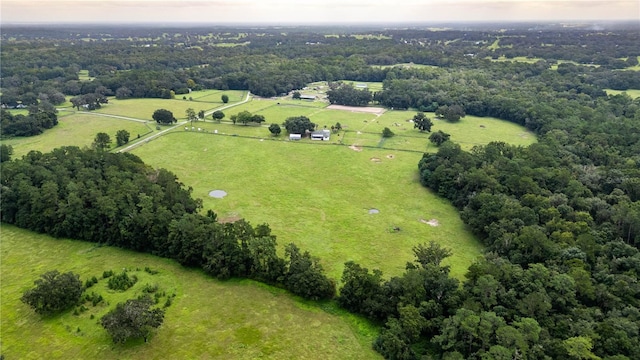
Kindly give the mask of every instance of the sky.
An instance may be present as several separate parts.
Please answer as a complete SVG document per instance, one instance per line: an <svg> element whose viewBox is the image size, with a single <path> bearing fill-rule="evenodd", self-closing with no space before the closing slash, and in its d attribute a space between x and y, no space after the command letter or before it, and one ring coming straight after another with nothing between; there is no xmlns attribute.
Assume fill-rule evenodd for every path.
<svg viewBox="0 0 640 360"><path fill-rule="evenodd" d="M401 22L422 23L473 21L498 21L502 22L529 21L637 20L640 24L640 0L261 0L176 0L170 1L148 0L2 0L0 7L0 20L3 24L14 23L125 23L131 24L158 23L197 23L228 24L232 23L303 24L342 23L348 24L365 23L397 23Z"/></svg>

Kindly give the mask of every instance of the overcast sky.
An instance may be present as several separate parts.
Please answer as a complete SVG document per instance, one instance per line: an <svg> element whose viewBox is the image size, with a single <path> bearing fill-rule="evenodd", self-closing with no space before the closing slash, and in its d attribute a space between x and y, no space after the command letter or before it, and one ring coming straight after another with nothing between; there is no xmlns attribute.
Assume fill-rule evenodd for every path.
<svg viewBox="0 0 640 360"><path fill-rule="evenodd" d="M118 0L2 0L0 7L2 23L131 23L204 22L216 24L235 23L269 23L273 24L399 22L495 21L564 20L640 20L640 0L345 0L175 0L171 1L143 0L122 1Z"/></svg>

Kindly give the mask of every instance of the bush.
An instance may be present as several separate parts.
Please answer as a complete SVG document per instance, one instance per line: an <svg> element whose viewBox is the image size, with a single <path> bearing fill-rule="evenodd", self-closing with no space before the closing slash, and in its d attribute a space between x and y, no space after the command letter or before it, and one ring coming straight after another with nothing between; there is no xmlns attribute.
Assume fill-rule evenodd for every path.
<svg viewBox="0 0 640 360"><path fill-rule="evenodd" d="M137 277L134 275L129 277L126 271L123 271L121 274L115 275L110 278L108 283L108 287L113 290L125 291L134 285L137 281Z"/></svg>

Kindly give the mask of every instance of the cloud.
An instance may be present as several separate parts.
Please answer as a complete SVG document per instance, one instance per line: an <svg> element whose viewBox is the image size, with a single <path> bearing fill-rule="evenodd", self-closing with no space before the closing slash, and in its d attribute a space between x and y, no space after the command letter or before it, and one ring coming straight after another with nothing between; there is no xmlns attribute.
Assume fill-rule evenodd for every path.
<svg viewBox="0 0 640 360"><path fill-rule="evenodd" d="M76 22L121 22L138 23L161 22L205 22L218 23L241 22L299 23L308 22L354 22L409 21L413 22L462 21L540 20L599 19L640 19L640 2L636 0L616 0L612 1L592 0L431 0L322 0L318 1L298 0L197 0L181 1L135 0L131 1L115 0L94 1L90 0L3 0L2 5L2 22L49 22L53 23Z"/></svg>

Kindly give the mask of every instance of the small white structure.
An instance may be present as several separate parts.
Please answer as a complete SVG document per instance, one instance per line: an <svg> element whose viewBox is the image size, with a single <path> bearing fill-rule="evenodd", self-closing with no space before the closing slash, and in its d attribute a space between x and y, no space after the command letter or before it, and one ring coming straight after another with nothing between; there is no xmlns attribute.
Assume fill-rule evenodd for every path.
<svg viewBox="0 0 640 360"><path fill-rule="evenodd" d="M310 138L311 136L311 140L315 140L328 141L330 138L330 130L324 129L325 130L316 131L312 132Z"/></svg>
<svg viewBox="0 0 640 360"><path fill-rule="evenodd" d="M289 136L289 140L301 140L301 134L290 134Z"/></svg>

